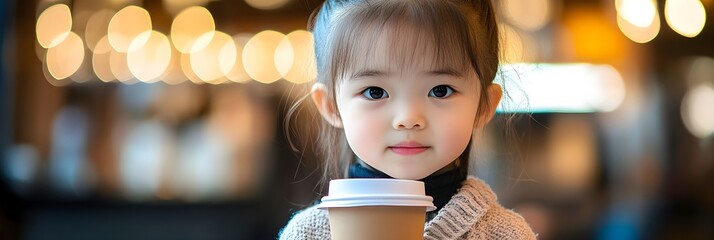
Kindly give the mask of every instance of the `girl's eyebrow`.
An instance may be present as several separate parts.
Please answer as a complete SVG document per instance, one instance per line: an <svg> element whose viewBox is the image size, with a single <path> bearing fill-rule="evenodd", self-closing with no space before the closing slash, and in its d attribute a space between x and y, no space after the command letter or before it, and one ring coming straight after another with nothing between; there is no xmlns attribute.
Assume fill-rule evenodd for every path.
<svg viewBox="0 0 714 240"><path fill-rule="evenodd" d="M356 71L351 77L350 79L356 79L372 77L380 77L388 75L386 72L378 70L370 69L364 69L362 70Z"/></svg>
<svg viewBox="0 0 714 240"><path fill-rule="evenodd" d="M378 77L383 77L389 75L387 72L379 70L371 69L362 69L364 70L359 70L355 72L355 73L351 75L350 79L354 80L358 80L363 78ZM447 67L445 68L441 68L425 72L425 74L432 76L448 76L458 78L462 78L463 74L459 71L452 68Z"/></svg>
<svg viewBox="0 0 714 240"><path fill-rule="evenodd" d="M460 71L454 70L456 69L445 67L447 68L441 68L433 70L427 72L427 74L435 76L445 75L448 76L459 78L463 77L463 75Z"/></svg>

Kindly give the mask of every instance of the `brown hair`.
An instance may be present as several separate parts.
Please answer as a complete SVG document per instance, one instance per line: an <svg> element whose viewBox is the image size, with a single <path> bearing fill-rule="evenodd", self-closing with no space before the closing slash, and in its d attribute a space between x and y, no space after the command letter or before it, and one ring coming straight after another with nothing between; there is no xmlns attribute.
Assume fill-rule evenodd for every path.
<svg viewBox="0 0 714 240"><path fill-rule="evenodd" d="M474 71L480 80L480 101L478 116L494 102L490 104L486 89L491 85L498 71L500 49L498 29L496 22L496 14L491 0L327 0L311 18L310 29L314 35L315 51L318 76L316 81L326 86L328 96L336 107L335 98L336 88L351 68L351 64L358 58L370 57L369 53L365 54L364 47L369 46L383 34L390 34L391 39L400 39L392 42L391 49L410 49L396 46L409 45L417 46L422 40L430 41L435 58L431 64L459 64ZM316 141L318 156L324 160L323 177L323 184L333 178L343 178L349 165L355 161L355 157L349 146L342 130L333 127L325 121L320 121ZM471 147L471 142L461 155L457 166L464 177L469 173L468 159ZM410 36L401 36L398 31L387 31L404 26L419 28ZM391 56L402 61L412 61L411 52L397 52ZM291 108L289 115L295 112L304 98Z"/></svg>

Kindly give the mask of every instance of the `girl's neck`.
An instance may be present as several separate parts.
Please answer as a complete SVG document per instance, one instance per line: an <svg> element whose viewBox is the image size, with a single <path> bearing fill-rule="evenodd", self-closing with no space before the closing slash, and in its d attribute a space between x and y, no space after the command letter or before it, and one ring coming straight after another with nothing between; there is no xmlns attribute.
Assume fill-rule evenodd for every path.
<svg viewBox="0 0 714 240"><path fill-rule="evenodd" d="M453 161L447 165L426 177L432 176L435 176L448 172L457 168L459 164L460 159L457 158L457 159ZM387 174L383 172L372 167L360 159L356 157L356 163L360 165L362 167L369 170L374 172L383 174L387 176L389 176Z"/></svg>

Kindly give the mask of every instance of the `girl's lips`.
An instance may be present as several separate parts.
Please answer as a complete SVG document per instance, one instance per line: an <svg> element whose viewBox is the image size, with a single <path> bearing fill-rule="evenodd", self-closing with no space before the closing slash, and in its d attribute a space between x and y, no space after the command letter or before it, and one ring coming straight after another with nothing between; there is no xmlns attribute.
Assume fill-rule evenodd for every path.
<svg viewBox="0 0 714 240"><path fill-rule="evenodd" d="M428 149L430 147L422 145L416 142L403 142L396 145L392 146L389 147L390 150L398 154L403 155L411 155L418 154Z"/></svg>
<svg viewBox="0 0 714 240"><path fill-rule="evenodd" d="M428 149L430 147L389 147L389 149L395 153L402 155L411 155L418 154Z"/></svg>

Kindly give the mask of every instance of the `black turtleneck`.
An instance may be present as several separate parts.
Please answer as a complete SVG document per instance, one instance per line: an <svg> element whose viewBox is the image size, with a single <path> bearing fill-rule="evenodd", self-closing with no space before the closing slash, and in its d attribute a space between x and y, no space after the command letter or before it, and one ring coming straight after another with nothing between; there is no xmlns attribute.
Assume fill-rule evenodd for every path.
<svg viewBox="0 0 714 240"><path fill-rule="evenodd" d="M418 181L424 182L426 195L433 197L433 202L437 209L431 213L437 213L451 198L458 190L461 186L463 181L465 181L465 176L459 176L461 175L458 168L454 168L449 170L428 176ZM354 163L349 167L348 178L393 178L388 175L367 165L366 163Z"/></svg>

